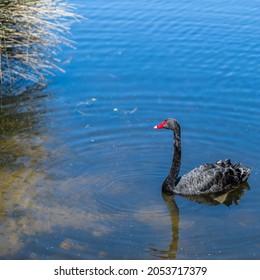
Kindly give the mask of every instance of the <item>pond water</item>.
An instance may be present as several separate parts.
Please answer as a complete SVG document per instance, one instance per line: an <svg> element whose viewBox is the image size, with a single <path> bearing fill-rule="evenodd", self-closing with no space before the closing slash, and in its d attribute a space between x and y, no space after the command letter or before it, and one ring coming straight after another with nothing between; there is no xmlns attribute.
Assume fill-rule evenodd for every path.
<svg viewBox="0 0 260 280"><path fill-rule="evenodd" d="M136 1L102 0L91 1L75 0L75 4L80 5L78 12L87 19L73 25L72 33L78 49L64 49L60 59L69 62L64 64L65 74L58 73L45 88L28 89L22 96L1 98L0 159L0 259L228 259L260 259L260 190L259 186L260 176L260 67L260 22L258 1L187 1L143 0ZM251 167L252 171L247 184L230 193L211 200L192 200L179 196L166 196L161 194L161 185L169 170L172 157L172 134L168 131L155 131L152 127L169 117L174 117L181 123L183 153L181 175L201 164L227 158Z"/></svg>

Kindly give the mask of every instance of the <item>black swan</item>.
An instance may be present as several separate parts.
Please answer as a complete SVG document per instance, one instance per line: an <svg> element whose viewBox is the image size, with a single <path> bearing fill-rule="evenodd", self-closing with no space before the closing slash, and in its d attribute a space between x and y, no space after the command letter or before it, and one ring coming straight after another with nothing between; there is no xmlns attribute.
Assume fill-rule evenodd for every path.
<svg viewBox="0 0 260 280"><path fill-rule="evenodd" d="M196 168L181 177L178 177L181 163L181 137L180 126L177 120L169 118L153 128L157 129L161 129L163 128L173 130L174 134L174 153L171 168L169 174L165 180L162 187L162 192L169 194L194 195L199 195L217 193L229 191L234 187L246 181L250 174L251 169L242 165L241 163L232 164L229 159L217 161L216 163L207 163Z"/></svg>

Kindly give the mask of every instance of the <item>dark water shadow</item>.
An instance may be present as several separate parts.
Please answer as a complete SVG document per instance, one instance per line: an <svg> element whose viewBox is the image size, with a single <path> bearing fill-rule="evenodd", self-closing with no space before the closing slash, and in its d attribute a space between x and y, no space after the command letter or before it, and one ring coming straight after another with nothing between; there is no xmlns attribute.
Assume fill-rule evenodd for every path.
<svg viewBox="0 0 260 280"><path fill-rule="evenodd" d="M17 97L17 96L32 95L38 94L44 90L47 86L46 80L44 83L44 81L36 83L22 80L18 80L14 83L9 83L1 84L0 82L0 91L1 99L13 98L14 101Z"/></svg>
<svg viewBox="0 0 260 280"><path fill-rule="evenodd" d="M10 95L1 93L0 100L0 148L1 152L0 159L0 211L1 231L0 238L1 242L0 251L0 256L13 252L13 248L20 248L21 243L19 232L26 230L20 222L25 213L30 211L32 201L36 199L37 193L34 186L46 177L45 173L37 168L43 159L48 157L48 152L44 146L45 139L43 135L46 130L44 101L46 97L42 87L34 86L26 88L20 95ZM28 223L33 223L33 220L27 220Z"/></svg>
<svg viewBox="0 0 260 280"><path fill-rule="evenodd" d="M229 207L229 206L233 205L237 205L240 203L240 199L244 196L245 190L250 190L250 185L246 182L242 184L241 184L234 189L233 189L228 192L220 193L216 194L212 194L200 196L183 196L186 198L191 201L209 206L216 206L220 204L223 204Z"/></svg>
<svg viewBox="0 0 260 280"><path fill-rule="evenodd" d="M1 150L0 163L0 168L7 167L9 168L20 165L17 161L19 157L25 159L30 159L37 154L32 152L36 146L41 146L39 143L40 136L45 130L41 124L43 123L43 116L45 113L43 99L46 99L46 94L42 93L43 88L38 86L33 86L28 88L18 95L0 95L0 146ZM41 157L41 153L37 156Z"/></svg>
<svg viewBox="0 0 260 280"><path fill-rule="evenodd" d="M179 236L180 212L177 204L175 200L175 195L168 195L163 193L162 197L166 204L168 209L171 223L171 227L172 231L171 236L171 241L169 245L167 250L163 250L155 248L151 248L151 255L161 259L176 259L178 251ZM184 196L189 200L196 203L205 205L210 206L217 206L223 204L230 208L233 205L239 205L240 201L244 195L246 190L251 190L249 185L247 182L240 185L236 188L228 192L224 193L215 194L199 196Z"/></svg>

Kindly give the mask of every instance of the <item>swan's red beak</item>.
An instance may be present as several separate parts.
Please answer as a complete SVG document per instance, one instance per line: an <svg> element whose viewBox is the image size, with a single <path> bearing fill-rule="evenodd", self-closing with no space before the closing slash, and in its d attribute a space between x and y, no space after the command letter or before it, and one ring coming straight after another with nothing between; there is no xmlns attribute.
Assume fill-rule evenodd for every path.
<svg viewBox="0 0 260 280"><path fill-rule="evenodd" d="M162 123L155 126L154 125L154 129L160 129L164 128L164 125L168 122L164 121Z"/></svg>

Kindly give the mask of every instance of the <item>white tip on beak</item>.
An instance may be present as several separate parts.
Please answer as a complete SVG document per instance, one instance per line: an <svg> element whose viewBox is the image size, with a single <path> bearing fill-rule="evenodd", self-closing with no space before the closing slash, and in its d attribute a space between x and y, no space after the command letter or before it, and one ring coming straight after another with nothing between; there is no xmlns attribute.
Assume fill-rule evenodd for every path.
<svg viewBox="0 0 260 280"><path fill-rule="evenodd" d="M158 129L157 125L153 127L155 128L153 129Z"/></svg>

